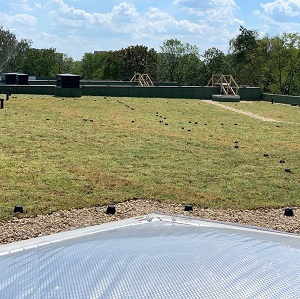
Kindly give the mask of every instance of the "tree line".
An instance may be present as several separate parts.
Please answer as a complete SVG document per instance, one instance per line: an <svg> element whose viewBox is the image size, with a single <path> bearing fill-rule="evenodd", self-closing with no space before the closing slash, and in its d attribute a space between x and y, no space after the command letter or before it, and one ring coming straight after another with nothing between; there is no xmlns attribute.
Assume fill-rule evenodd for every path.
<svg viewBox="0 0 300 299"><path fill-rule="evenodd" d="M92 53L85 53L80 61L76 61L66 54L58 53L55 48L45 49L38 49L32 48L32 41L24 39L18 41L13 33L0 26L0 72L13 72L24 73L38 77L49 76L54 76L59 73L75 73L87 80L130 80L135 73L148 73L153 81L170 82L177 82L183 85L206 85L213 74L231 74L240 85L261 87L264 92L293 95L300 95L300 36L296 33L286 33L272 37L268 36L260 37L256 30L250 30L240 26L238 35L229 41L228 54L214 47L206 50L201 54L197 46L182 42L176 39L165 40L161 46L159 52L142 45L131 46L114 51L100 51Z"/></svg>

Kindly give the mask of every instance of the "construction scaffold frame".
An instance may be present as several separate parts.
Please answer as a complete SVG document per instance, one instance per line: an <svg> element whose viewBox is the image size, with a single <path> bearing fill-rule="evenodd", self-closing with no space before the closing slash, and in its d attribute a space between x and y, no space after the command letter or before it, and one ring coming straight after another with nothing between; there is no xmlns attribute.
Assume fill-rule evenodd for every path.
<svg viewBox="0 0 300 299"><path fill-rule="evenodd" d="M227 95L231 95L236 96L238 93L239 86L238 85L232 76L232 75L217 74L213 74L210 80L207 85L208 86L220 86L220 94Z"/></svg>
<svg viewBox="0 0 300 299"><path fill-rule="evenodd" d="M141 86L154 86L154 85L148 74L145 74L135 73L131 80L131 82L139 82L137 83Z"/></svg>

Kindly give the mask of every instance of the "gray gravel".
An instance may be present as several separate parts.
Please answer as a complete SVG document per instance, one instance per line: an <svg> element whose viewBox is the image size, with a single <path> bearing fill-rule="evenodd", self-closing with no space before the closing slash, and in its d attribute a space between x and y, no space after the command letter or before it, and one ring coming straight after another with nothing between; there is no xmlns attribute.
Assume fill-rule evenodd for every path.
<svg viewBox="0 0 300 299"><path fill-rule="evenodd" d="M184 212L184 206L180 204L164 204L150 200L141 200L133 200L121 203L115 205L116 209L116 214L112 215L105 214L107 206L86 208L67 211L66 210L60 211L47 215L39 215L29 218L19 218L18 215L9 221L5 222L0 222L0 244L10 243L16 241L47 235L78 228L100 224L107 222L114 221L159 212L167 214L184 215L204 219L215 220L261 227L287 232L300 234L300 219L297 208L293 208L294 216L290 217L284 216L284 209L271 209L245 210L241 211L228 209L224 210L202 209L194 207L192 212Z"/></svg>

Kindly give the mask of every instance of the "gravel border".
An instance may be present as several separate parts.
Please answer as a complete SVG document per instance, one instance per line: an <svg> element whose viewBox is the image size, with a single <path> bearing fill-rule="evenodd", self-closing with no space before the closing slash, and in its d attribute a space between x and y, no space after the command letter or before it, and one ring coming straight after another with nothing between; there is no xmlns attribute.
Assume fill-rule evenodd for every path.
<svg viewBox="0 0 300 299"><path fill-rule="evenodd" d="M93 207L78 209L58 211L47 215L37 215L36 217L24 218L18 218L18 215L9 221L4 222L0 222L0 244L4 244L36 237L48 235L63 231L105 223L149 214L156 212L175 215L182 215L200 218L202 219L222 221L227 222L267 228L290 233L300 234L300 219L297 215L297 208L293 208L294 216L290 217L284 216L284 209L235 210L228 209L224 210L220 209L216 210L212 209L200 209L193 206L193 211L187 212L184 211L184 205L180 204L166 204L151 200L138 199L115 204L116 212L113 216L106 214L107 206Z"/></svg>

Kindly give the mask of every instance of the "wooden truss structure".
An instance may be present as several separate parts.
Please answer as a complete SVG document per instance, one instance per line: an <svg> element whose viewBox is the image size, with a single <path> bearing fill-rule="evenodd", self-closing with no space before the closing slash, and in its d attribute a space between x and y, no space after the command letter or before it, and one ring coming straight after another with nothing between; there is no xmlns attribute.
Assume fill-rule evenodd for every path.
<svg viewBox="0 0 300 299"><path fill-rule="evenodd" d="M231 95L236 96L238 93L239 86L238 85L232 76L233 75L214 74L213 74L210 80L207 85L208 86L220 86L220 94L227 95Z"/></svg>
<svg viewBox="0 0 300 299"><path fill-rule="evenodd" d="M139 82L137 83L141 86L154 86L154 85L148 74L145 74L135 73L131 80L131 82Z"/></svg>

